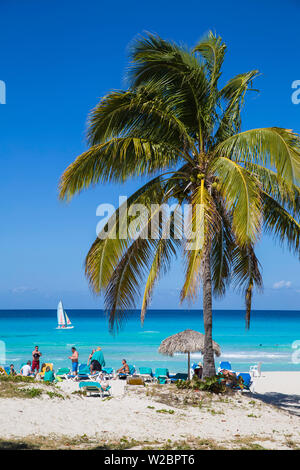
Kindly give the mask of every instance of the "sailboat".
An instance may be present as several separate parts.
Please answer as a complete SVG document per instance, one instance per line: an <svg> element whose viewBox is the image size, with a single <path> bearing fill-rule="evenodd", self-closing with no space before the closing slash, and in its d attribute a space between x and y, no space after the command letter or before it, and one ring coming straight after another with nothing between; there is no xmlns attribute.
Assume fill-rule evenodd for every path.
<svg viewBox="0 0 300 470"><path fill-rule="evenodd" d="M57 309L57 318L58 324L57 329L70 329L74 328L67 314L64 310L63 306L62 301L59 301Z"/></svg>

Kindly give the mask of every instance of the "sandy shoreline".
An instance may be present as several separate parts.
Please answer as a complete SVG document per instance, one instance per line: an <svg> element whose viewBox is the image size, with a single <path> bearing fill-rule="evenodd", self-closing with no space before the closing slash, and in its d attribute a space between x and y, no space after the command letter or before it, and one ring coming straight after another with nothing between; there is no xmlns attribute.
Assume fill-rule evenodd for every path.
<svg viewBox="0 0 300 470"><path fill-rule="evenodd" d="M265 372L261 378L256 379L255 389L256 393L252 395L245 393L227 401L220 397L215 398L209 406L199 407L181 407L163 404L153 397L130 390L124 390L124 381L112 381L112 399L106 400L99 397L82 397L70 394L78 388L78 384L71 382L64 382L54 388L65 395L66 399L45 397L32 399L4 398L0 399L0 411L1 421L0 438L20 438L31 435L46 436L50 435L95 437L101 440L126 438L144 441L188 440L192 438L213 439L219 442L225 442L237 436L256 436L264 441L264 446L268 448L284 448L287 437L300 445L300 372Z"/></svg>

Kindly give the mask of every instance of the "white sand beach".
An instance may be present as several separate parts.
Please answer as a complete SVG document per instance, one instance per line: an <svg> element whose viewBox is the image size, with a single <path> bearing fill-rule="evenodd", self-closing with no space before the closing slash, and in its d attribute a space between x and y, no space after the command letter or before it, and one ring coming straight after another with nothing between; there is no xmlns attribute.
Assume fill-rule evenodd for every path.
<svg viewBox="0 0 300 470"><path fill-rule="evenodd" d="M292 442L294 447L300 446L300 372L266 372L255 381L255 393L251 394L244 392L229 398L215 396L212 401L201 406L178 406L171 402L164 403L155 395L151 397L151 386L139 388L124 385L124 381L111 381L113 399L103 399L99 397L84 397L72 395L73 391L78 390L78 383L64 381L56 386L55 391L65 394L65 399L53 398L43 394L41 398L26 399L12 398L0 398L0 408L1 424L0 439L23 438L29 436L87 436L101 441L118 440L124 437L138 441L164 443L169 439L173 441L188 441L192 439L210 439L230 447L230 442L249 437L266 448L280 449L291 448L288 442Z"/></svg>

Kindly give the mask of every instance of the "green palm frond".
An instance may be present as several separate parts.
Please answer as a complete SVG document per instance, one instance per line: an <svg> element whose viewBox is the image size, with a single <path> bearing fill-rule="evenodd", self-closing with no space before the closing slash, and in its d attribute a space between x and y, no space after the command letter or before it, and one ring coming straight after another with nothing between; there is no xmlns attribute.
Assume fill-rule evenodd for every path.
<svg viewBox="0 0 300 470"><path fill-rule="evenodd" d="M219 78L221 74L221 68L223 63L226 50L226 44L222 42L222 38L215 35L210 31L207 36L202 39L195 47L193 51L201 54L205 61L206 66L209 73L210 79L210 84L211 90L215 88Z"/></svg>
<svg viewBox="0 0 300 470"><path fill-rule="evenodd" d="M218 188L223 198L228 211L232 213L232 228L239 243L245 245L256 241L259 234L261 222L261 202L258 181L252 176L242 167L233 161L223 157L219 157L213 162L211 170L217 175L219 181Z"/></svg>
<svg viewBox="0 0 300 470"><path fill-rule="evenodd" d="M160 177L156 177L137 191L125 202L116 211L110 218L101 231L91 247L86 257L85 264L85 272L92 290L98 294L105 290L116 266L131 244L132 240L127 233L123 236L120 235L126 226L127 228L131 219L128 214L130 207L134 204L148 203L149 199L160 204L163 202L164 195L164 191ZM125 210L127 205L128 210Z"/></svg>
<svg viewBox="0 0 300 470"><path fill-rule="evenodd" d="M198 132L200 127L204 127L203 113L208 103L209 92L210 88L206 73L205 67L201 65L195 55L185 48L170 42L165 41L158 36L150 34L146 37L139 38L133 45L132 54L133 64L130 71L130 76L133 88L136 88L150 81L153 82L164 80L165 86L171 93L180 91L185 103L185 115L182 121L194 132Z"/></svg>
<svg viewBox="0 0 300 470"><path fill-rule="evenodd" d="M289 184L294 184L299 185L300 181L300 136L290 130L274 127L270 128L264 128L245 131L235 135L218 144L214 152L216 156L225 156L235 161L246 165L248 163L257 163L267 167L275 167L281 178Z"/></svg>
<svg viewBox="0 0 300 470"><path fill-rule="evenodd" d="M180 119L180 107L182 100L180 93L163 94L161 83L157 82L155 84L151 83L132 91L118 91L112 92L101 100L90 115L88 135L90 144L95 145L103 143L112 138L117 137L134 134L140 137L154 141L160 142L161 140L172 145L177 145L181 142L185 142L186 148L193 147L194 143L187 131L187 129Z"/></svg>
<svg viewBox="0 0 300 470"><path fill-rule="evenodd" d="M228 81L226 85L222 88L219 95L227 101L229 106L233 106L237 101L244 97L247 90L258 91L257 89L252 89L252 83L254 79L258 77L260 71L256 70L251 71L237 75Z"/></svg>
<svg viewBox="0 0 300 470"><path fill-rule="evenodd" d="M251 163L247 163L246 167L248 171L255 175L255 176L259 181L263 190L266 192L281 205L289 211L293 217L299 218L300 212L300 188L293 184L291 185L286 183L280 176L280 175L273 171L260 165Z"/></svg>
<svg viewBox="0 0 300 470"><path fill-rule="evenodd" d="M142 282L147 272L149 272L141 310L141 320L143 324L146 311L154 285L155 281L161 270L166 273L170 265L171 259L176 253L179 241L174 238L175 231L174 228L175 218L172 212L167 220L157 217L161 209L159 204L157 209L152 211L144 222L145 226L141 228L143 234L147 234L147 238L139 237L133 241L122 257L115 265L108 284L105 290L105 306L109 316L110 325L112 330L114 325L120 326L126 315L126 310L136 308L135 299L139 296ZM148 238L151 229L159 238ZM182 224L177 219L177 223ZM152 224L156 226L152 229Z"/></svg>
<svg viewBox="0 0 300 470"><path fill-rule="evenodd" d="M135 137L125 137L123 138L114 138L103 144L96 145L76 158L76 160L66 169L61 178L59 188L59 195L60 199L70 199L76 194L92 185L102 182L125 182L129 177L154 174L163 169L167 169L177 163L182 154L179 150L161 142L155 143L148 140Z"/></svg>
<svg viewBox="0 0 300 470"><path fill-rule="evenodd" d="M218 128L215 135L214 142L219 143L234 135L235 134L240 132L241 128L241 113L244 103L246 92L249 90L254 91L252 84L253 80L259 75L257 69L249 72L235 76L230 80L228 82L220 92L219 97L225 100L226 106L222 115L220 116Z"/></svg>
<svg viewBox="0 0 300 470"><path fill-rule="evenodd" d="M153 241L145 239L139 238L132 243L119 262L115 267L111 276L105 292L105 305L106 311L109 317L109 324L111 330L117 329L121 326L123 321L126 317L126 311L135 308L136 304L136 299L140 294L141 283L144 277L146 269L150 261Z"/></svg>
<svg viewBox="0 0 300 470"><path fill-rule="evenodd" d="M172 213L167 222L166 227L168 227L170 222L170 238L165 237L165 229L162 229L160 238L158 241L152 263L150 268L145 286L142 303L141 312L141 322L143 325L145 317L151 298L155 284L161 273L165 274L168 272L172 259L176 254L176 252L180 245L180 240L174 237L180 232L181 228L176 227L175 224L182 224L181 218L174 217L174 213Z"/></svg>
<svg viewBox="0 0 300 470"><path fill-rule="evenodd" d="M246 329L249 329L250 325L250 320L252 301L253 291L254 285L258 290L262 290L263 285L259 262L256 256L252 245L241 247L237 245L234 250L232 258L232 279L236 288L243 291L245 299L246 311L245 319L246 321Z"/></svg>
<svg viewBox="0 0 300 470"><path fill-rule="evenodd" d="M266 193L262 192L264 219L264 228L266 232L272 234L274 237L280 244L287 243L288 248L300 259L300 225L298 221L276 201Z"/></svg>

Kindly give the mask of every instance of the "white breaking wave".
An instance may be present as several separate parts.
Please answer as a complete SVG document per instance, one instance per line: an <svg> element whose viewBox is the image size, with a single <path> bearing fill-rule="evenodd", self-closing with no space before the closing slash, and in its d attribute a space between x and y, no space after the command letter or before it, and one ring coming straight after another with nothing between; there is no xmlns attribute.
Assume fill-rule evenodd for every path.
<svg viewBox="0 0 300 470"><path fill-rule="evenodd" d="M157 334L161 332L157 331L152 330L154 331L151 330L147 330L149 331L145 331L138 333L141 334L152 334L154 333Z"/></svg>
<svg viewBox="0 0 300 470"><path fill-rule="evenodd" d="M287 358L290 354L288 351L286 354L282 353L276 353L253 352L249 353L223 353L220 358L227 359L231 358L238 359L250 359L267 358L271 359L278 358ZM203 354L197 353L191 355L192 358L201 358Z"/></svg>

